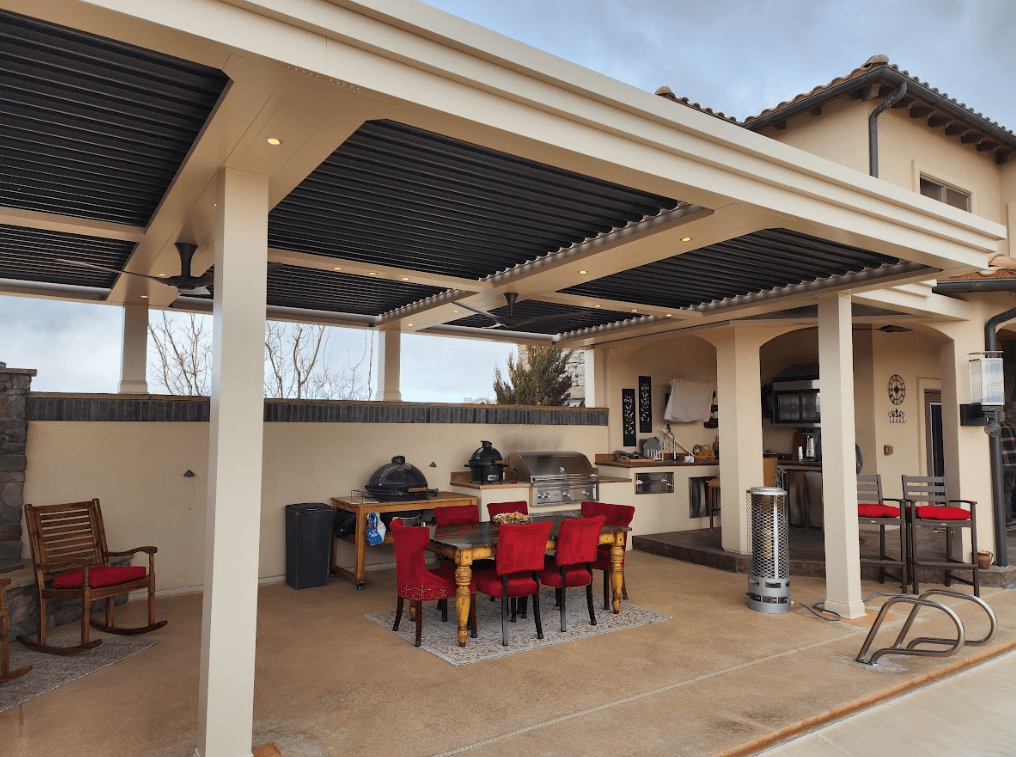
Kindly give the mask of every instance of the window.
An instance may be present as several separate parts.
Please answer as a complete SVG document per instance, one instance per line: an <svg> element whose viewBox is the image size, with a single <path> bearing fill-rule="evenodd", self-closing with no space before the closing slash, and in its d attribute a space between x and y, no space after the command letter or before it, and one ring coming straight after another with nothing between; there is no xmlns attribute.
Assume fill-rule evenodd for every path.
<svg viewBox="0 0 1016 757"><path fill-rule="evenodd" d="M968 212L971 210L970 203L971 198L970 194L946 185L922 175L920 179L920 193L923 195Z"/></svg>

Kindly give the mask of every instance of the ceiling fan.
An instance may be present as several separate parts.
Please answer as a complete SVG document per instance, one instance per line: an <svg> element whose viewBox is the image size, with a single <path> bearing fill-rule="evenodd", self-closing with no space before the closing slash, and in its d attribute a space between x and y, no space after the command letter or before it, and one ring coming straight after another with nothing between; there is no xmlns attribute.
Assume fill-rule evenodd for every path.
<svg viewBox="0 0 1016 757"><path fill-rule="evenodd" d="M64 259L57 259L62 263L104 271L111 273L124 274L152 280L165 285L177 288L180 292L195 295L210 295L209 286L213 284L214 275L211 269L199 276L191 276L191 263L198 246L192 243L176 242L175 246L179 254L181 263L181 273L175 276L161 277L121 270L79 261ZM283 263L268 263L268 273L283 267Z"/></svg>
<svg viewBox="0 0 1016 757"><path fill-rule="evenodd" d="M570 311L561 313L532 316L516 316L514 310L519 297L517 292L503 292L506 302L506 314L499 315L485 311L462 302L456 303L469 310L486 317L493 321L492 325L484 328L501 328L509 330L516 330L526 326L545 324L572 319L580 315L580 311Z"/></svg>

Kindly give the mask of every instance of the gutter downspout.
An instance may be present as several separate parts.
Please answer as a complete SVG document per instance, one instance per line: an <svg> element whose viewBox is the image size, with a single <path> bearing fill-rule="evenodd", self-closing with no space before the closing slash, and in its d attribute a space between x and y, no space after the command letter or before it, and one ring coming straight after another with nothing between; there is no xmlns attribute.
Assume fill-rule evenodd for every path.
<svg viewBox="0 0 1016 757"><path fill-rule="evenodd" d="M1003 463L1000 436L989 436L989 443L995 531L995 544L996 564L1001 567L1008 567L1006 531L1007 508L1004 498ZM985 324L985 351L997 351L996 330L1003 323L1016 318L1016 307L991 317ZM1000 410L992 410L990 418L997 424L1000 420Z"/></svg>
<svg viewBox="0 0 1016 757"><path fill-rule="evenodd" d="M887 109L899 102L907 92L908 82L903 82L894 94L876 108L869 116L868 124L869 146L869 172L872 177L878 177L878 129L877 122L878 116Z"/></svg>

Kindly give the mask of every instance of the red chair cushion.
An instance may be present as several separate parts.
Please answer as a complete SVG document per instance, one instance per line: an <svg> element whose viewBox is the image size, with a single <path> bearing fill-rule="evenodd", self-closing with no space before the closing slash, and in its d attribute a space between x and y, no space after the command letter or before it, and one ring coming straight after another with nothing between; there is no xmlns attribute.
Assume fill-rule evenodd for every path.
<svg viewBox="0 0 1016 757"><path fill-rule="evenodd" d="M898 518L900 513L899 507L877 504L863 503L858 505L858 513L859 517L868 518Z"/></svg>
<svg viewBox="0 0 1016 757"><path fill-rule="evenodd" d="M91 587L96 588L106 587L129 582L146 577L147 569L143 566L124 566L122 567L97 567L89 569L89 582ZM62 589L81 588L83 584L83 569L58 575L53 581L53 587Z"/></svg>
<svg viewBox="0 0 1016 757"><path fill-rule="evenodd" d="M508 598L527 596L534 594L539 590L539 583L532 579L532 572L509 574L507 584L507 594ZM492 571L478 571L476 575L477 590L490 596L502 597L502 583L501 576Z"/></svg>
<svg viewBox="0 0 1016 757"><path fill-rule="evenodd" d="M457 506L433 508L437 527L438 526L465 525L479 523L479 511L475 505L463 505Z"/></svg>
<svg viewBox="0 0 1016 757"><path fill-rule="evenodd" d="M916 517L919 519L942 520L970 520L971 514L969 511L962 508L943 506L923 506L916 508Z"/></svg>
<svg viewBox="0 0 1016 757"><path fill-rule="evenodd" d="M592 574L581 564L573 564L566 566L565 587L573 587L584 586L592 582ZM561 588L561 578L560 567L553 558L548 558L546 567L541 573L541 583L557 588Z"/></svg>

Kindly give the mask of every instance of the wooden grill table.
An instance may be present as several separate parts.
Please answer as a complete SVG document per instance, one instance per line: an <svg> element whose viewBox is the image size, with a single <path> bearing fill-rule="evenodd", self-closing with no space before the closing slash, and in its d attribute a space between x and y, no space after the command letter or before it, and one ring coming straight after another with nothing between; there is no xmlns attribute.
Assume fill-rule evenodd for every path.
<svg viewBox="0 0 1016 757"><path fill-rule="evenodd" d="M467 639L470 601L469 585L472 579L471 565L475 560L495 558L498 533L498 526L490 521L477 524L453 526L431 527L431 548L439 554L454 559L456 566L456 596L455 601L458 624L458 642L460 647L464 647ZM601 532L598 544L611 546L611 585L613 613L617 615L620 611L625 545L625 532L630 531L629 527L605 524ZM555 549L560 523L565 517L580 517L580 515L532 515L532 521L551 520L554 524L546 547L547 551Z"/></svg>
<svg viewBox="0 0 1016 757"><path fill-rule="evenodd" d="M330 574L347 578L355 583L357 590L365 589L367 534L366 520L369 512L379 513L420 511L451 506L473 505L478 507L477 497L441 491L434 495L418 500L385 502L361 501L362 497L335 497L330 500L334 519L335 511L342 510L353 512L356 516L355 532L338 538L332 533L330 553ZM337 542L339 538L354 543L355 555L354 569L350 571L337 565ZM383 544L393 544L390 530L385 536Z"/></svg>

